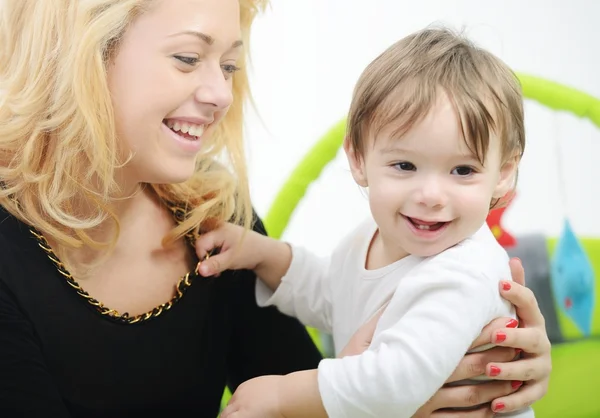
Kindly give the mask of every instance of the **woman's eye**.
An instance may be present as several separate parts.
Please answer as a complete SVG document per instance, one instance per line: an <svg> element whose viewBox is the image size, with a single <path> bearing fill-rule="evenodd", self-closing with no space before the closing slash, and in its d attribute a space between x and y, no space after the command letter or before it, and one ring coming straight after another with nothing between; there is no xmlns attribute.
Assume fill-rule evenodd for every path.
<svg viewBox="0 0 600 418"><path fill-rule="evenodd" d="M232 74L240 70L240 68L234 65L230 64L221 65L224 72L228 74Z"/></svg>
<svg viewBox="0 0 600 418"><path fill-rule="evenodd" d="M400 163L395 163L394 166L397 169L401 171L416 171L416 169L415 165L409 162L398 162Z"/></svg>
<svg viewBox="0 0 600 418"><path fill-rule="evenodd" d="M174 56L174 58L183 63L187 65L193 66L197 64L200 60L196 57L182 56L177 55L179 56Z"/></svg>
<svg viewBox="0 0 600 418"><path fill-rule="evenodd" d="M221 66L225 79L228 80L232 77L234 73L240 70L240 68L232 64L224 64Z"/></svg>
<svg viewBox="0 0 600 418"><path fill-rule="evenodd" d="M451 174L461 176L468 176L474 173L475 173L475 171L472 167L464 166L460 166L455 168L451 171Z"/></svg>

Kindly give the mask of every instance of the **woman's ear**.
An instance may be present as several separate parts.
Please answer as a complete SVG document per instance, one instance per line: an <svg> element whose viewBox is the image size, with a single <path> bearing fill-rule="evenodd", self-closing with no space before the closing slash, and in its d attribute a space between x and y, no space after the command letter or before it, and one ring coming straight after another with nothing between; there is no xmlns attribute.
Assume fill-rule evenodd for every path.
<svg viewBox="0 0 600 418"><path fill-rule="evenodd" d="M514 157L507 160L502 166L500 170L500 175L496 187L494 191L493 197L498 199L503 197L514 188L516 181L519 159L518 157Z"/></svg>
<svg viewBox="0 0 600 418"><path fill-rule="evenodd" d="M352 175L355 181L359 186L364 187L368 187L367 177L364 165L364 158L358 153L356 151L351 144L348 138L349 137L345 137L343 147L347 157Z"/></svg>

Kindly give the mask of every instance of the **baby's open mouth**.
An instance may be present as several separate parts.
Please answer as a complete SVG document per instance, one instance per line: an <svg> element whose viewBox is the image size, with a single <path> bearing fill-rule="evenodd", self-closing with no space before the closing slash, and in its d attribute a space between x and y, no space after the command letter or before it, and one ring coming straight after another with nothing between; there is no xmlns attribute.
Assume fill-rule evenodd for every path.
<svg viewBox="0 0 600 418"><path fill-rule="evenodd" d="M449 222L431 221L424 221L416 218L406 217L412 225L416 228L421 230L434 231L438 230L447 224Z"/></svg>

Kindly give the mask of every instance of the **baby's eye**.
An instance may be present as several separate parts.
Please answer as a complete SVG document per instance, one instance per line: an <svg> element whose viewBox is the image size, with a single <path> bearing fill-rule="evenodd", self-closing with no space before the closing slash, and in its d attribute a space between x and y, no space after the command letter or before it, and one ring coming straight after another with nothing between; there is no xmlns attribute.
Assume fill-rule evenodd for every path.
<svg viewBox="0 0 600 418"><path fill-rule="evenodd" d="M400 163L395 163L394 166L397 169L401 171L416 171L416 169L415 165L409 162L398 162Z"/></svg>
<svg viewBox="0 0 600 418"><path fill-rule="evenodd" d="M458 166L451 171L451 174L461 176L468 176L474 173L475 173L475 171L472 167L464 166Z"/></svg>

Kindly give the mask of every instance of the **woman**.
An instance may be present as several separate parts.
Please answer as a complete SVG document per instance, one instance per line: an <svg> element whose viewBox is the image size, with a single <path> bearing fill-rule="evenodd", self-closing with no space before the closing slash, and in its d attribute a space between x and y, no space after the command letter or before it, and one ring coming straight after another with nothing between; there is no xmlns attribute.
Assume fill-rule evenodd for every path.
<svg viewBox="0 0 600 418"><path fill-rule="evenodd" d="M23 0L5 2L0 10L0 183L0 416L47 417L141 416L162 412L171 417L216 417L225 384L234 390L241 383L258 375L287 373L315 367L321 358L301 324L271 309L257 309L254 298L254 276L249 272L226 272L217 279L199 279L193 270L197 260L192 247L198 232L228 218L250 227L252 221L241 141L243 103L248 91L243 68L251 21L264 0L59 0L55 1ZM425 416L440 408L481 404L504 395L516 407L538 400L546 390L549 367L549 346L537 305L526 289L516 285L509 300L516 304L527 328L507 330L506 346L524 348L529 358L506 364L516 352L510 347L466 357L455 375L456 379L475 376L492 360L504 369L498 379L511 379L471 388L443 388L422 411ZM489 330L505 327L506 319L500 319L481 335L489 341ZM510 380L528 380L524 389L512 389ZM488 416L488 406L463 416ZM360 331L352 344L365 343ZM259 220L253 228L263 231Z"/></svg>

